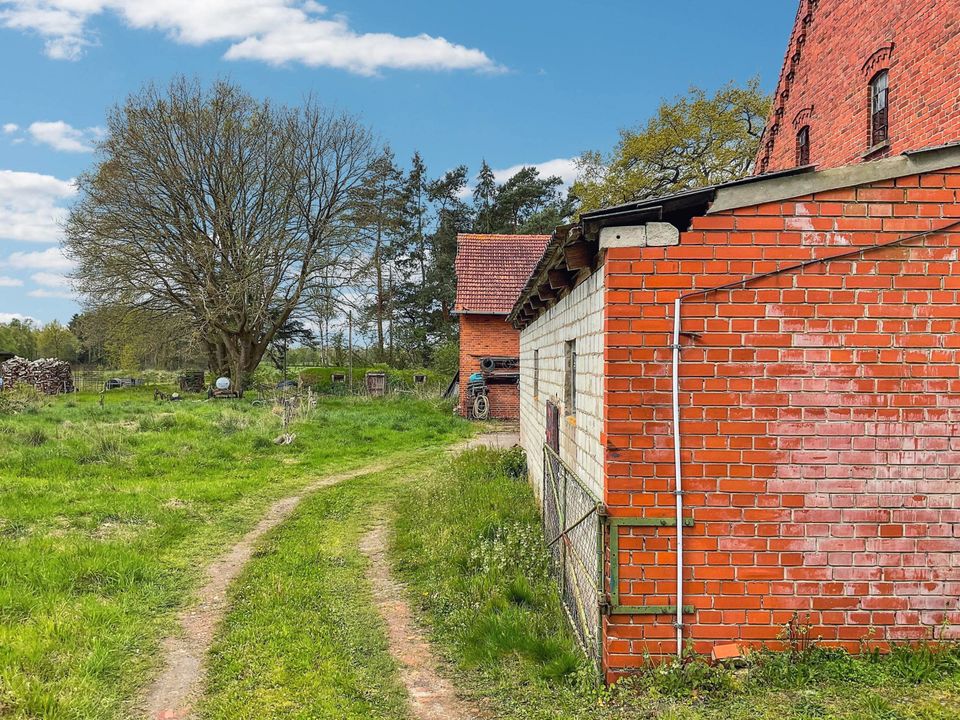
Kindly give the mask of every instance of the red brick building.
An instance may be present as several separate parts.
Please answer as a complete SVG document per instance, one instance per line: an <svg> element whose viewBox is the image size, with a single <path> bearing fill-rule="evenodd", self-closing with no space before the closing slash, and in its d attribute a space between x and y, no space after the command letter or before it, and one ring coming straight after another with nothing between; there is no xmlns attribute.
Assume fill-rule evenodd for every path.
<svg viewBox="0 0 960 720"><path fill-rule="evenodd" d="M468 379L474 373L481 372L481 358L519 358L519 331L505 320L550 237L546 235L513 235L459 234L458 239L458 252L456 260L457 290L454 312L459 316L460 332L460 350L459 381L461 414L468 416ZM515 376L488 382L491 418L517 420L519 413L519 393Z"/></svg>
<svg viewBox="0 0 960 720"><path fill-rule="evenodd" d="M960 139L960 95L957 80L960 75L960 4L953 0L802 0L789 44L758 162L759 172L776 171L811 163L823 169L898 155L906 151L943 145ZM889 126L889 134L874 126L875 119ZM808 157L798 160L806 144Z"/></svg>
<svg viewBox="0 0 960 720"><path fill-rule="evenodd" d="M773 135L767 167L780 171L733 183L585 214L576 225L558 228L509 317L521 331L521 437L534 483L541 489L548 535L565 570L564 599L583 642L611 677L638 666L646 654L673 653L686 641L704 653L723 643L774 644L794 614L823 642L848 648L957 634L960 611L960 144L956 60L937 51L957 44L959 5L919 0L901 2L888 14L874 0L804 2L784 74L794 89L775 109L770 128L799 104L811 103L809 157L797 158L783 131ZM859 107L878 68L888 62L885 146L879 147L860 125L874 117ZM878 54L863 26L894 14L891 58ZM912 87L908 69L941 62L938 81ZM855 93L852 77L866 81Z"/></svg>

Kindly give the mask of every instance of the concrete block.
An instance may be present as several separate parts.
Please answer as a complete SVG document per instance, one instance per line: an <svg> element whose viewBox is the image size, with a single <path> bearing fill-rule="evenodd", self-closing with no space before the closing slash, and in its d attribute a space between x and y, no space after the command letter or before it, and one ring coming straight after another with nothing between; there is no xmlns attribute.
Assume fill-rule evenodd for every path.
<svg viewBox="0 0 960 720"><path fill-rule="evenodd" d="M679 245L680 241L680 232L674 225L667 223L652 222L646 225L646 241L648 246L655 247L661 247Z"/></svg>
<svg viewBox="0 0 960 720"><path fill-rule="evenodd" d="M600 232L600 236L599 240L601 249L615 248L623 248L643 246L647 246L647 230L646 225L636 225L634 226L610 227L602 228Z"/></svg>

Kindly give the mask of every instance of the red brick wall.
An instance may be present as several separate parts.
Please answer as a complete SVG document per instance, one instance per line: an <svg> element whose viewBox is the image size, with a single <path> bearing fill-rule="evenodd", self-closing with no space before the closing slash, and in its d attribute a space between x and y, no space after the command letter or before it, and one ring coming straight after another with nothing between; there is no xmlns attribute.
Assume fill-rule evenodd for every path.
<svg viewBox="0 0 960 720"><path fill-rule="evenodd" d="M506 321L506 317L499 315L485 315L465 314L460 316L460 410L462 415L467 416L467 402L466 393L469 376L473 373L480 371L480 358L490 356L499 356L510 357L519 356L519 331ZM509 385L490 385L489 390L491 409L491 417L496 419L515 420L519 418L519 390L516 384Z"/></svg>
<svg viewBox="0 0 960 720"><path fill-rule="evenodd" d="M703 652L719 641L774 642L795 611L810 615L813 636L854 649L864 637L880 642L928 637L945 618L958 628L960 587L960 228L752 282L745 287L691 298L683 306L683 342L680 392L685 515L696 521L686 532L684 590L696 613L686 616L685 634ZM674 299L677 295L939 228L960 219L960 169L697 218L676 247L608 250L606 262L606 500L613 515L673 517L674 496L670 348ZM675 603L675 529L621 530L620 576L623 605ZM606 661L611 673L637 665L644 653L674 652L672 616L613 616L606 621Z"/></svg>
<svg viewBox="0 0 960 720"><path fill-rule="evenodd" d="M811 162L823 168L840 166L859 161L869 146L869 82L878 71L888 68L890 83L890 149L874 156L879 157L960 140L960 4L953 0L823 0L801 0L797 23L789 44L773 110L758 159L759 172L795 167L796 133L805 124L811 128Z"/></svg>

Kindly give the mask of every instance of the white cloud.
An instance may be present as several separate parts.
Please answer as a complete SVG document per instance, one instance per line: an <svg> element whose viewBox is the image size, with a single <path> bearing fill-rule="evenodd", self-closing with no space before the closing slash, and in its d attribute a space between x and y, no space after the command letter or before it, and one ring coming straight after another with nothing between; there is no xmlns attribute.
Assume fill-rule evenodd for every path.
<svg viewBox="0 0 960 720"><path fill-rule="evenodd" d="M0 0L0 24L10 28L36 33L45 40L47 56L57 59L79 59L86 47L97 43L87 26L90 18L108 12L116 13L129 27L163 31L175 42L196 45L218 42L231 43L223 57L232 60L257 60L275 64L297 62L310 66L332 67L370 76L382 69L473 70L492 71L501 70L484 52L425 34L403 37L386 33L360 33L353 29L343 15L328 15L328 7L309 0L164 0Z"/></svg>
<svg viewBox="0 0 960 720"><path fill-rule="evenodd" d="M55 177L36 173L0 170L0 240L35 242L57 242L62 234L60 224L65 218L68 211L61 204L71 198L78 192L72 180L61 180Z"/></svg>
<svg viewBox="0 0 960 720"><path fill-rule="evenodd" d="M25 283L20 279L7 276L0 276L0 288L21 287Z"/></svg>
<svg viewBox="0 0 960 720"><path fill-rule="evenodd" d="M102 133L101 128L93 128L82 130L75 128L63 121L33 122L28 129L31 136L38 142L49 146L58 151L84 153L93 151L93 146L89 143L94 139L100 137Z"/></svg>
<svg viewBox="0 0 960 720"><path fill-rule="evenodd" d="M21 252L15 252L0 261L0 267L15 270L40 270L51 274L58 273L68 273L73 267L71 261L65 257L59 247L54 247L43 251Z"/></svg>
<svg viewBox="0 0 960 720"><path fill-rule="evenodd" d="M2 126L3 133L7 134L11 134L16 132L19 128L18 124L12 123L7 123Z"/></svg>
<svg viewBox="0 0 960 720"><path fill-rule="evenodd" d="M36 284L48 287L59 288L70 288L70 279L65 275L60 273L44 272L33 273L31 278Z"/></svg>
<svg viewBox="0 0 960 720"><path fill-rule="evenodd" d="M506 168L493 170L495 180L499 185L508 180L525 167L534 167L538 169L541 177L559 176L563 182L563 188L569 188L577 178L577 168L575 159L559 158L540 163L529 163L519 164ZM467 185L457 194L462 200L471 197L474 191L474 185Z"/></svg>
<svg viewBox="0 0 960 720"><path fill-rule="evenodd" d="M577 174L576 160L572 158L559 158L540 163L519 164L503 169L493 171L497 183L503 183L525 167L534 167L538 169L542 177L559 176L563 181L564 187L569 187L576 180Z"/></svg>
<svg viewBox="0 0 960 720"><path fill-rule="evenodd" d="M0 312L0 323L5 324L15 320L19 320L23 322L30 322L36 324L40 324L38 320L35 318L18 313Z"/></svg>
<svg viewBox="0 0 960 720"><path fill-rule="evenodd" d="M67 290L55 290L43 288L39 288L28 292L29 296L34 298L51 299L63 299L72 300L76 299L75 294Z"/></svg>

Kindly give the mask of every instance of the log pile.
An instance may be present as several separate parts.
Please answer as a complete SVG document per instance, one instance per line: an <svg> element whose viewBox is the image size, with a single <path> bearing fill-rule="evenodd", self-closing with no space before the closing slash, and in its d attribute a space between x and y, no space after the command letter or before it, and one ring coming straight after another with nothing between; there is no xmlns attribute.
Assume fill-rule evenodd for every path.
<svg viewBox="0 0 960 720"><path fill-rule="evenodd" d="M11 388L18 384L28 385L47 395L53 395L61 393L70 393L75 391L72 372L69 363L55 359L39 359L32 362L19 357L15 357L0 365L0 376L3 388Z"/></svg>

